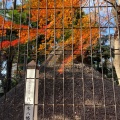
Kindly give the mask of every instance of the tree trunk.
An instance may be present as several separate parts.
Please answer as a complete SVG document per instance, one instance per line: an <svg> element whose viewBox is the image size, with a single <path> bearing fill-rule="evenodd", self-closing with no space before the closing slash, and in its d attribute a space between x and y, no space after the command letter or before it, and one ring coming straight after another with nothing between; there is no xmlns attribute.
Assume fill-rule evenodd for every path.
<svg viewBox="0 0 120 120"><path fill-rule="evenodd" d="M12 65L14 56L12 51L11 53L11 49L13 48L10 48L10 51L8 56L7 57L7 72L6 79L7 77L6 86L6 92L8 92L11 88L11 83L12 79L11 81L12 73Z"/></svg>
<svg viewBox="0 0 120 120"><path fill-rule="evenodd" d="M120 43L118 38L117 37L114 41L114 51L115 49L114 54L114 58L113 62L116 72L119 84L120 86L120 48L119 50L120 46Z"/></svg>
<svg viewBox="0 0 120 120"><path fill-rule="evenodd" d="M6 92L8 92L11 88L11 78L12 66L12 61L13 60L9 59L7 61L7 79L6 88Z"/></svg>
<svg viewBox="0 0 120 120"><path fill-rule="evenodd" d="M2 60L2 55L0 50L0 98L4 93L4 88L3 90L4 86L3 81L4 77L2 73L2 65L3 61Z"/></svg>

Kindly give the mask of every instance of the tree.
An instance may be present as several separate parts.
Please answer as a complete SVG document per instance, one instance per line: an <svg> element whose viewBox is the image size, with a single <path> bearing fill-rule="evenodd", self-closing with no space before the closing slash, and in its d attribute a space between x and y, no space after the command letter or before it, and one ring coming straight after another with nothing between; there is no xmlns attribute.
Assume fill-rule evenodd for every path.
<svg viewBox="0 0 120 120"><path fill-rule="evenodd" d="M6 40L4 38L0 44L0 49L2 50L9 51L8 62L8 68L10 68L6 71L9 73L7 79L9 79L8 82L8 87L9 85L7 92L10 88L11 74L12 65L14 57L15 59L14 53L19 45L19 48L25 46L29 43L30 54L31 53L37 52L41 55L47 54L49 57L49 53L53 51L57 46L62 47L64 43L64 50L68 51L73 51L74 57L72 55L66 56L64 61L65 65L67 65L74 59L78 56L84 54L87 49L91 46L92 50L94 48L98 40L99 36L99 31L98 29L99 23L92 19L91 18L90 14L86 14L80 9L80 5L86 1L81 2L78 0L73 0L71 4L71 0L64 1L60 0L56 1L56 4L53 0L49 0L47 4L44 0L39 1L35 0L29 0L22 6L17 6L17 9L12 12L12 11L8 12L8 17L4 18L0 15L0 35L1 37L5 36ZM59 72L62 72L63 68L63 64L62 64L60 70L59 68ZM22 7L22 9L21 10L18 8ZM64 32L63 34L63 30L64 28ZM36 43L37 41L37 45L36 47ZM72 5L73 7L70 6ZM55 9L52 8L57 8Z"/></svg>
<svg viewBox="0 0 120 120"><path fill-rule="evenodd" d="M91 57L91 52L90 48L86 50L88 51L85 52L85 57L83 61L86 64L90 66L91 65L94 69L98 71L104 75L103 77L112 78L114 78L114 83L115 81L118 85L118 80L116 74L116 72L113 65L110 63L112 62L111 59L114 58L114 51L111 45L110 47L110 44L105 44L109 42L109 35L105 35L103 36L101 37L103 38L98 39L98 42L94 48L93 52L92 50L92 55ZM113 39L113 36L111 36L111 39ZM78 57L77 59L79 59Z"/></svg>
<svg viewBox="0 0 120 120"><path fill-rule="evenodd" d="M107 2L113 6L114 6L115 11L114 9L113 12L113 16L114 18L117 12L118 18L118 19L115 19L115 21L118 26L118 28L116 30L113 41L114 43L114 57L113 62L117 76L119 83L120 85L120 54L119 56L120 52L120 48L119 50L120 43L119 38L120 37L119 30L119 26L120 22L119 24L119 18L120 12L119 14L120 4L120 0L117 1L113 0L104 0Z"/></svg>

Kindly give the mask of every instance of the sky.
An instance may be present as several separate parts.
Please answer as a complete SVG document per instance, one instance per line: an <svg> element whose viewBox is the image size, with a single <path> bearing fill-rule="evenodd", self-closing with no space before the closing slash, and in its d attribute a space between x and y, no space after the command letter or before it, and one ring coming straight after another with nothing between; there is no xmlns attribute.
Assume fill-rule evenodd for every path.
<svg viewBox="0 0 120 120"><path fill-rule="evenodd" d="M14 0L5 0L6 2L6 7L8 10L11 6L12 8L12 1ZM17 5L21 4L20 0L16 0L17 4ZM3 0L0 0L1 3Z"/></svg>

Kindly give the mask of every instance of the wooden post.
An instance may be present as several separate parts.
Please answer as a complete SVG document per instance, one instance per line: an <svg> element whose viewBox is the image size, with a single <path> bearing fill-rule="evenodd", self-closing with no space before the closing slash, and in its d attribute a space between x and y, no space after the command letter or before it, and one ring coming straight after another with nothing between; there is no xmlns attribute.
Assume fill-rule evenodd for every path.
<svg viewBox="0 0 120 120"><path fill-rule="evenodd" d="M24 120L38 120L37 117L38 119L37 115L38 117L38 92L39 76L39 70L36 69L36 63L33 59L28 65L26 79L26 83L25 87L26 85L25 95L25 99L24 114Z"/></svg>

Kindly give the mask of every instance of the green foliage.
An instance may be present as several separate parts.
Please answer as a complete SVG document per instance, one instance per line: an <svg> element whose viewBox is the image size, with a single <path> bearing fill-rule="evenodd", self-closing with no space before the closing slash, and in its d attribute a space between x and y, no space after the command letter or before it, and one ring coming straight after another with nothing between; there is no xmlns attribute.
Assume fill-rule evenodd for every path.
<svg viewBox="0 0 120 120"><path fill-rule="evenodd" d="M28 24L28 21L27 17L28 19L28 14L27 13L22 11L23 12L16 10L11 10L7 12L8 16L8 19L13 20L14 23L18 24L22 23L23 24Z"/></svg>
<svg viewBox="0 0 120 120"><path fill-rule="evenodd" d="M110 41L109 40L109 39L107 35L105 36L103 36L100 40L99 38L98 43L92 51L92 55L91 53L91 49L90 48L86 51L84 61L83 59L84 63L85 63L89 65L91 65L92 64L95 69L100 72L104 74L107 78L111 78L114 77L116 84L117 82L117 78L115 70L113 65L112 64L111 60L114 58L114 51L111 49L110 44L105 44Z"/></svg>
<svg viewBox="0 0 120 120"><path fill-rule="evenodd" d="M76 9L75 14L73 20L73 25L77 25L78 24L78 20L82 18L85 14L85 12L80 10L81 9Z"/></svg>

